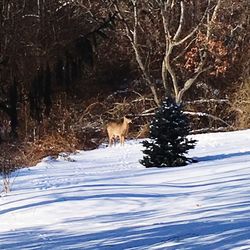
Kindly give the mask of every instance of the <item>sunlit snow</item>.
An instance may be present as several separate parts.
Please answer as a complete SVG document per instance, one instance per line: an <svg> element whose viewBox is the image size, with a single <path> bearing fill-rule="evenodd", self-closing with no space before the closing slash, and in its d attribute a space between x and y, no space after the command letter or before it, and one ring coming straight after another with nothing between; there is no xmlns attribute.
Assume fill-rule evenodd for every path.
<svg viewBox="0 0 250 250"><path fill-rule="evenodd" d="M45 159L35 167L20 170L13 175L12 192L6 195L0 194L0 249L102 249L224 249L250 249L250 130L232 132L196 135L191 137L198 140L196 148L190 151L190 156L195 158L200 162L178 168L154 168L146 169L138 162L142 157L142 144L135 140L127 142L124 147L118 146L110 148L104 147L91 151L80 151L69 157L75 162L65 161L62 157L55 160L49 158Z"/></svg>

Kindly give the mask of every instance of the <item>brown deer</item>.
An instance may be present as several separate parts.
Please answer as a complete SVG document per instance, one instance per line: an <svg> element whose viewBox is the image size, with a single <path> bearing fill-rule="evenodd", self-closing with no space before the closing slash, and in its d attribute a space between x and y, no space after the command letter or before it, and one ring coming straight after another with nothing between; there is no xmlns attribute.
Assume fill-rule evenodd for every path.
<svg viewBox="0 0 250 250"><path fill-rule="evenodd" d="M132 123L132 120L124 116L122 121L118 121L110 122L107 124L107 131L109 139L109 146L113 146L111 145L116 143L115 142L117 136L120 141L121 145L124 145L125 137L127 136L129 128L129 124Z"/></svg>

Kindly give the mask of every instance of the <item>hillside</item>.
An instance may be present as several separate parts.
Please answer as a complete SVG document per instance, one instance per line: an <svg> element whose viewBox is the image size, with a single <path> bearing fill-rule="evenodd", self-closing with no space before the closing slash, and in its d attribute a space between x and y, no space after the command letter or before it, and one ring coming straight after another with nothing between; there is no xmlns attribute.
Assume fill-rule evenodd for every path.
<svg viewBox="0 0 250 250"><path fill-rule="evenodd" d="M20 170L13 174L12 192L7 195L2 194L0 198L0 249L134 249L250 249L250 218L250 130L244 131L197 135L193 137L199 140L196 149L190 151L190 155L197 158L199 162L186 167L162 169L154 168L146 169L137 162L142 156L141 151L142 147L139 141L129 141L122 147L107 148L104 144L101 148L91 151L79 151L67 160L61 156L57 159L47 158L34 167Z"/></svg>

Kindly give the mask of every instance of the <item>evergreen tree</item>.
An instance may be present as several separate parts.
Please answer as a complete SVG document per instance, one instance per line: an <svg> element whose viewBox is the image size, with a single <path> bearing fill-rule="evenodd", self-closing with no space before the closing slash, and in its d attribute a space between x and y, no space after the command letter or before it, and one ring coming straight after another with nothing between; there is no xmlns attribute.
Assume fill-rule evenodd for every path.
<svg viewBox="0 0 250 250"><path fill-rule="evenodd" d="M196 140L188 139L187 136L190 132L189 122L186 115L183 113L181 105L176 103L172 98L166 98L163 102L161 106L157 111L151 123L150 128L150 136L149 134L150 141L143 141L143 146L147 149L143 150L144 156L140 163L147 167L168 167L183 166L188 164L188 162L194 162L194 160L185 156L189 149L193 149L195 146Z"/></svg>

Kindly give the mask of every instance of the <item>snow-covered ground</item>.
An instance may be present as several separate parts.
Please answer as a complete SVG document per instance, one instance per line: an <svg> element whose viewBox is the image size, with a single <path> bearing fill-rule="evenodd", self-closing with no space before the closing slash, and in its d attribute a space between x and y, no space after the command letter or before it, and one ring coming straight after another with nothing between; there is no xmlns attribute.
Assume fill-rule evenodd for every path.
<svg viewBox="0 0 250 250"><path fill-rule="evenodd" d="M199 140L196 148L190 151L190 156L198 158L199 162L185 167L160 169L156 168L147 169L138 163L142 156L142 145L137 141L127 142L124 147L102 148L91 151L81 151L69 157L76 162L71 162L60 159L55 160L45 159L35 167L18 171L13 179L12 192L7 195L0 196L0 249L104 249L226 249L250 249L250 130L233 132L197 135L192 137Z"/></svg>

